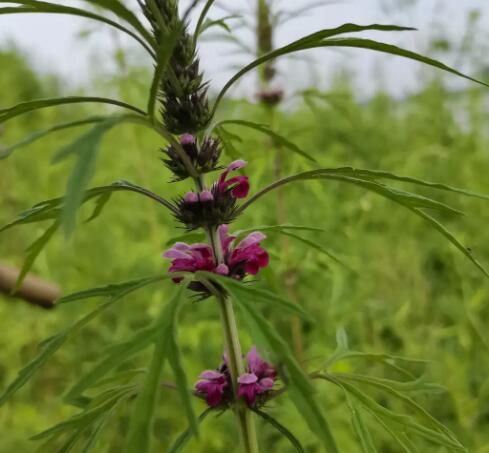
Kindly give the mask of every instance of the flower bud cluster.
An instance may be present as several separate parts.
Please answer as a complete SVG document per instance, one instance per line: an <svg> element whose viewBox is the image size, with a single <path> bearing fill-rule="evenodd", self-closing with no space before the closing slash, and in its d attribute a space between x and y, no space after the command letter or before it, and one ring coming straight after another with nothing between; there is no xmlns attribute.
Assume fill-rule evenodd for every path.
<svg viewBox="0 0 489 453"><path fill-rule="evenodd" d="M191 164L198 174L203 174L219 169L218 164L222 151L219 140L208 137L204 138L199 145L193 135L187 133L180 136L180 144L183 151L188 157ZM161 159L164 164L174 175L174 180L178 181L186 179L191 176L188 170L174 145L170 145L162 151L164 155Z"/></svg>
<svg viewBox="0 0 489 453"><path fill-rule="evenodd" d="M206 127L210 120L210 111L207 96L208 85L203 80L199 60L196 55L193 37L187 32L187 25L179 16L177 0L154 0L163 23L161 24L148 0L146 0L142 7L152 27L155 40L158 45L170 40L177 33L177 40L168 66L169 74L162 79L160 88L161 112L166 129L175 134L182 134L186 132L196 133Z"/></svg>
<svg viewBox="0 0 489 453"><path fill-rule="evenodd" d="M228 178L229 173L236 171L242 168L246 165L245 161L239 160L230 164L220 176L218 181L213 184L210 188L202 190L198 193L194 192L190 192L176 201L177 210L176 217L186 228L189 232L198 228L215 228L220 225L230 223L236 218L237 212L237 200L246 197L249 191L249 181L247 176L236 176Z"/></svg>

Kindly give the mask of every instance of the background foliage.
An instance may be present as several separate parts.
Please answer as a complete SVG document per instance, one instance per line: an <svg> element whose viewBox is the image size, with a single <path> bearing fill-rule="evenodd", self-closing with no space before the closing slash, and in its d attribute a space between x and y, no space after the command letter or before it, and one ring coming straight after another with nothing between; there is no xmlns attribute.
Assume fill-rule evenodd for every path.
<svg viewBox="0 0 489 453"><path fill-rule="evenodd" d="M353 349L428 359L430 379L446 386L444 394L418 398L437 419L451 427L473 453L489 452L489 336L484 328L489 317L487 281L470 263L418 219L385 200L344 185L317 182L285 188L289 223L324 227L324 233L309 236L337 254L351 269L339 265L317 251L291 243L289 255L281 255L281 242L271 234L267 244L272 253L273 270L262 275L280 293L279 272L292 269L298 297L317 322L304 328L307 355L312 366L334 350L336 327L345 326ZM367 102L358 103L344 76L328 93L309 91L303 100L272 119L277 129L311 154L326 168L346 165L385 170L489 193L487 138L487 95L479 87L459 92L447 91L438 80L427 85L416 95L399 102L380 92ZM113 281L119 281L167 270L160 253L174 234L174 223L167 212L140 198L115 194L102 216L78 231L69 243L59 234L37 260L34 271L61 284L65 293ZM27 438L75 412L73 408L59 404L69 385L111 344L125 339L136 328L147 324L160 310L160 305L170 298L173 288L167 285L155 292L151 288L128 298L96 320L58 352L30 384L0 411L2 434L0 453L35 450ZM5 224L36 201L63 194L68 164L49 165L51 155L80 131L56 133L0 163L0 224ZM4 387L37 350L38 343L88 311L86 303L47 311L36 309L20 301L0 298L0 387ZM104 141L94 185L111 183L116 179L127 179L171 198L180 188L166 185L170 175L158 161L157 136L133 126L112 130ZM212 368L222 349L219 320L209 303L200 303L185 312L180 332L181 346L188 376L192 379L204 368ZM37 78L25 60L15 51L0 54L0 66L10 70L0 72L2 105L59 94L62 86L55 78ZM489 263L487 223L489 212L484 201L461 198L457 206L469 216L443 220L484 263ZM274 154L268 140L243 128L228 128L244 140L235 147L251 162L248 171L255 189L273 181ZM100 107L52 108L8 123L2 132L0 143L11 143L32 132L65 119L100 114ZM164 391L154 429L157 439L153 451L162 451L187 424L174 390ZM342 394L326 384L318 396L327 411L342 451L357 451ZM234 422L230 415L207 420L199 442L193 441L190 452L231 451L235 443ZM149 76L138 68L126 68L125 75L95 82L129 102L144 104L144 82ZM20 265L23 249L44 231L37 225L11 230L0 239L0 260ZM293 430L310 452L319 451L319 446L286 399L271 402L270 412ZM99 452L119 452L128 421L128 410L123 405L99 444ZM263 199L244 215L235 228L275 223L274 195ZM227 102L220 115L270 123L266 110L245 100ZM263 425L260 431L266 450L288 451L289 446ZM357 366L378 376L388 372L373 365L340 363L341 371L353 371ZM284 174L305 169L303 161L289 153ZM395 452L385 434L374 427L381 453ZM268 314L286 336L290 325L283 315ZM141 354L129 364L133 368L144 365L149 358ZM382 405L395 408L396 401L383 398ZM90 217L90 209L83 208L83 218Z"/></svg>

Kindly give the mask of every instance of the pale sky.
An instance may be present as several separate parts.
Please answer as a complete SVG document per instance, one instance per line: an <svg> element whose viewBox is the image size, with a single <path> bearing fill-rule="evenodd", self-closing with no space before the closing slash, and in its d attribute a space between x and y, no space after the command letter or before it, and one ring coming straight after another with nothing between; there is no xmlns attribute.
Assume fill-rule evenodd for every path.
<svg viewBox="0 0 489 453"><path fill-rule="evenodd" d="M335 2L324 0L324 6L284 25L279 31L276 41L276 45L283 45L306 34L325 28L330 28L349 22L360 24L391 23L417 27L420 31L401 33L372 33L363 35L421 52L427 52L431 39L442 36L450 36L451 43L460 46L467 29L467 18L470 12L476 9L483 12L478 22L477 45L480 51L471 62L458 55L435 55L467 72L473 72L483 67L489 67L489 34L489 0L339 0ZM0 47L4 47L13 42L28 54L38 71L59 74L67 83L67 90L89 84L89 74L114 72L114 50L118 44L128 48L131 62L150 67L151 62L130 39L99 24L94 25L88 20L59 15L31 14L0 16ZM357 84L362 92L367 94L381 87L399 95L415 90L420 79L433 76L437 70L425 69L419 64L404 61L398 58L360 50L336 51L321 49L306 54L314 63L294 61L280 61L281 76L277 83L295 89L315 83L326 85L336 71L343 66L355 71ZM201 59L208 78L212 79L214 89L220 88L235 71L233 65L243 65L252 60L251 56L241 55L233 48L217 42L207 41L200 44ZM233 9L243 10L246 18L253 19L252 6L255 0L221 0L221 4L232 5ZM286 11L305 5L310 0L275 0L276 5ZM254 83L250 78L237 90L241 94L251 95ZM252 33L238 31L252 47L254 43ZM215 20L226 14L216 8L208 15ZM83 4L80 0L66 0L61 3L73 6ZM127 0L127 5L135 5L135 1Z"/></svg>

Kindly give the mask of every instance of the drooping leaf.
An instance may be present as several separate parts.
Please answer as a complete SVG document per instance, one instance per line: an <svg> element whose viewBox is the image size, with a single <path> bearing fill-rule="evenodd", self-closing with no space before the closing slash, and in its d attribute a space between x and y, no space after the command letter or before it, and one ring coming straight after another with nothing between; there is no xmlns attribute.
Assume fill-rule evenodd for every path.
<svg viewBox="0 0 489 453"><path fill-rule="evenodd" d="M9 156L16 150L31 144L40 139L54 132L75 127L83 126L89 124L98 123L107 119L107 117L98 116L94 116L85 119L63 123L53 126L49 128L32 134L27 137L21 141L5 148L0 151L0 159L3 159Z"/></svg>
<svg viewBox="0 0 489 453"><path fill-rule="evenodd" d="M76 322L71 326L41 343L41 352L19 372L17 378L11 383L0 397L0 406L2 405L31 378L40 367L72 336L94 318L109 308L116 302L133 292L157 281L171 278L168 276L159 276L155 277L135 280L125 284L109 285L91 290L84 291L70 295L60 299L63 302L72 302L76 300L81 300L93 297L109 297L108 301L100 305L94 310L87 315Z"/></svg>
<svg viewBox="0 0 489 453"><path fill-rule="evenodd" d="M364 26L360 26L353 24L346 24L334 29L323 30L313 33L290 44L263 55L246 66L236 73L225 85L217 97L213 108L212 115L214 115L218 107L220 102L226 93L241 77L267 61L275 59L281 56L305 50L317 48L336 47L342 47L361 48L391 54L420 62L483 85L489 86L488 84L466 75L438 61L410 51L388 44L367 39L347 38L332 38L332 37L348 33L355 33L365 31L410 31L414 29L407 27L401 27L390 25L382 25L376 24Z"/></svg>
<svg viewBox="0 0 489 453"><path fill-rule="evenodd" d="M114 105L135 112L143 117L147 114L138 108L129 104L116 100L100 97L69 96L60 98L43 99L32 101L24 102L8 108L0 109L0 124L4 123L11 119L23 114L37 110L50 107L63 105L83 103L98 103Z"/></svg>
<svg viewBox="0 0 489 453"><path fill-rule="evenodd" d="M134 29L138 31L141 36L146 40L146 42L154 47L155 45L154 39L152 36L134 13L123 4L122 1L116 0L84 0L85 2L94 4L103 8L111 12L117 16L117 17L131 25Z"/></svg>
<svg viewBox="0 0 489 453"><path fill-rule="evenodd" d="M373 172L362 177L361 172L356 173L355 177L351 177L351 168L347 167L343 169L322 169L305 172L282 179L266 187L247 200L239 209L239 214L257 200L274 189L293 182L312 180L332 180L346 183L367 189L404 207L422 218L443 235L473 263L485 275L489 277L489 273L473 255L471 251L465 247L438 221L426 213L423 209L429 209L448 214L462 214L461 212L430 198L386 186L373 180ZM439 184L409 178L408 182L443 190L447 190L470 196L477 196L482 199L486 196ZM394 179L394 175L390 175L388 179Z"/></svg>
<svg viewBox="0 0 489 453"><path fill-rule="evenodd" d="M471 250L463 245L452 233L437 220L425 212L419 209L415 208L411 208L411 211L415 213L423 219L427 221L432 227L438 231L444 236L460 251L487 277L489 277L489 272L485 268L474 256Z"/></svg>
<svg viewBox="0 0 489 453"><path fill-rule="evenodd" d="M194 431L191 427L188 427L175 441L173 445L169 449L167 453L178 453L182 452L185 447L191 439ZM209 415L216 410L213 408L207 408L197 419L199 423L202 423L208 415Z"/></svg>
<svg viewBox="0 0 489 453"><path fill-rule="evenodd" d="M116 284L110 284L73 293L59 298L56 302L57 305L65 304L97 297L109 297L116 298L134 291L140 288L159 282L167 280L174 277L174 275L170 276L164 274L154 275L155 276L144 277Z"/></svg>
<svg viewBox="0 0 489 453"><path fill-rule="evenodd" d="M36 259L58 229L60 224L56 220L52 226L50 227L38 238L27 248L27 255L24 261L16 282L12 293L15 293L21 286L26 276L32 267Z"/></svg>
<svg viewBox="0 0 489 453"><path fill-rule="evenodd" d="M168 357L171 339L176 320L180 307L184 300L182 287L180 287L175 297L162 311L158 324L158 335L156 339L154 350L148 373L145 379L141 390L136 399L134 409L131 415L126 443L125 442L124 453L147 453L150 451L152 432L152 424L155 407L160 388L160 383L164 362Z"/></svg>
<svg viewBox="0 0 489 453"><path fill-rule="evenodd" d="M421 179L397 175L389 172L373 170L359 169L351 167L340 167L342 168L319 170L331 174L337 174L343 176L349 176L361 179L369 179L374 181L385 180L390 180L408 183L433 189L445 191L485 200L489 200L489 195L483 194L462 189L448 185L421 180Z"/></svg>
<svg viewBox="0 0 489 453"><path fill-rule="evenodd" d="M132 37L138 42L151 54L153 54L151 48L138 34L116 22L98 14L89 11L84 9L52 3L36 0L16 0L12 1L6 0L0 0L0 3L14 3L24 6L6 7L0 8L0 15L35 13L44 13L68 15L82 17L98 21L115 28ZM144 35L145 39L149 36L146 31Z"/></svg>
<svg viewBox="0 0 489 453"><path fill-rule="evenodd" d="M274 418L265 412L255 408L254 412L257 414L278 431L282 434L281 435L288 439L290 443L298 453L305 453L304 449L297 438L283 425Z"/></svg>
<svg viewBox="0 0 489 453"><path fill-rule="evenodd" d="M344 47L366 49L398 56L417 61L442 70L479 84L486 86L489 86L489 84L464 74L436 60L396 46L368 39L356 38L342 38L340 39L329 39L324 41L319 45L313 47Z"/></svg>
<svg viewBox="0 0 489 453"><path fill-rule="evenodd" d="M339 174L335 168L332 172L328 169L320 169L305 172L281 179L266 187L251 197L240 207L239 212L243 212L247 207L269 192L287 184L300 181L321 180L323 179L344 182L361 187L378 194L385 198L392 200L407 207L432 209L447 214L461 215L463 213L445 204L424 196L396 189L379 183L368 178L356 177L349 176L348 174Z"/></svg>
<svg viewBox="0 0 489 453"><path fill-rule="evenodd" d="M46 220L56 219L59 217L65 198L61 197L41 202L35 205L30 209L20 213L16 219L0 228L0 233L18 225L25 224L34 223ZM168 201L147 189L127 181L119 181L110 185L93 188L86 191L83 198L82 203L88 202L93 199L99 199L115 192L125 191L134 192L145 196L164 206L175 213L175 207ZM98 210L94 214L100 214L100 210L106 205L102 204L97 206ZM93 214L90 219L94 219Z"/></svg>
<svg viewBox="0 0 489 453"><path fill-rule="evenodd" d="M232 125L246 127L260 132L270 137L274 141L276 145L287 149L303 157L312 162L316 162L316 159L306 152L304 151L297 145L281 135L275 132L267 126L262 124L256 123L250 121L240 120L225 120L218 123L215 127L223 128L223 126L228 125Z"/></svg>

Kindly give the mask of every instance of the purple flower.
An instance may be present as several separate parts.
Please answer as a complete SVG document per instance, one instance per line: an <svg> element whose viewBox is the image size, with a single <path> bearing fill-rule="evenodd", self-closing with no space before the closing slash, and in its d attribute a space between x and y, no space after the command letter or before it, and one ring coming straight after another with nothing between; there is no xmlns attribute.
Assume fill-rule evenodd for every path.
<svg viewBox="0 0 489 453"><path fill-rule="evenodd" d="M198 244L189 245L185 243L179 242L163 254L164 257L172 260L169 272L181 272L214 271L215 265L212 249L209 245L197 243ZM182 282L182 278L176 278L173 280L177 283Z"/></svg>
<svg viewBox="0 0 489 453"><path fill-rule="evenodd" d="M256 275L260 269L266 267L269 262L269 257L267 252L259 245L266 237L263 233L255 232L250 234L235 246L233 244L237 236L228 235L228 225L221 225L218 229L221 241L224 259L224 263L216 264L213 254L212 248L207 244L198 243L191 245L181 242L177 243L163 254L164 257L171 259L171 265L168 272L188 272L207 271L241 280L247 275ZM184 196L189 199L193 199L194 193L190 192ZM173 280L177 283L182 282L182 278L176 278Z"/></svg>
<svg viewBox="0 0 489 453"><path fill-rule="evenodd" d="M242 374L238 379L238 398L243 398L250 407L260 406L265 403L268 396L274 385L277 375L275 368L270 364L262 359L254 346L246 356L247 362L247 366L246 373ZM228 367L226 354L224 360L220 367L216 370L208 370L203 372L195 386L196 392L199 396L204 396L209 406L214 407L228 405L233 402L232 382Z"/></svg>
<svg viewBox="0 0 489 453"><path fill-rule="evenodd" d="M206 397L206 401L210 407L216 407L223 403L226 390L229 386L228 377L223 373L213 370L206 370L200 376L200 380L196 383L195 388L196 392L201 395Z"/></svg>
<svg viewBox="0 0 489 453"><path fill-rule="evenodd" d="M238 392L238 397L244 398L249 406L255 406L258 398L265 396L268 392L272 390L277 374L276 370L268 362L264 361L258 353L254 346L247 355L248 367L248 372L240 376L238 380L239 387Z"/></svg>
<svg viewBox="0 0 489 453"><path fill-rule="evenodd" d="M227 179L229 172L235 171L244 167L247 165L247 162L243 160L237 160L232 162L221 175L217 183L216 190L220 192L225 192L230 190L232 195L237 199L244 198L248 195L249 189L250 187L248 177L244 176L238 176Z"/></svg>
<svg viewBox="0 0 489 453"><path fill-rule="evenodd" d="M228 235L228 225L220 225L219 232L225 261L229 269L229 275L241 279L247 274L256 275L260 269L266 267L269 263L269 256L265 249L260 247L260 242L267 238L262 232L254 232L250 234L235 246L233 246L236 236Z"/></svg>

